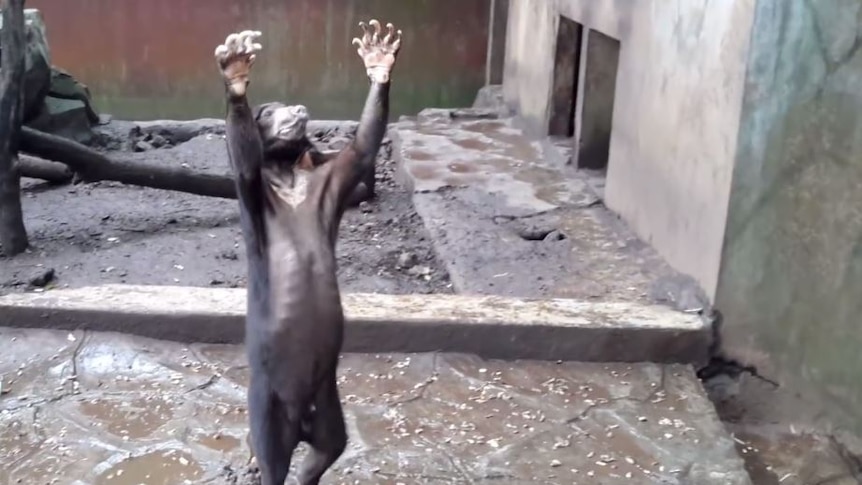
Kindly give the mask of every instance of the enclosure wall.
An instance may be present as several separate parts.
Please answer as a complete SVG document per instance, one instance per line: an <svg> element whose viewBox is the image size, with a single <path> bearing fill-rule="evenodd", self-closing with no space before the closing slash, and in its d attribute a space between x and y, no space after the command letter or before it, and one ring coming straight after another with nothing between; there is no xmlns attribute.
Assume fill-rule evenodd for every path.
<svg viewBox="0 0 862 485"><path fill-rule="evenodd" d="M862 88L862 0L758 0L736 160L717 301L725 317L726 344L737 356L759 366L762 372L778 376L783 383L805 384L819 401L831 408L831 417L844 418L862 433L862 323Z"/></svg>
<svg viewBox="0 0 862 485"><path fill-rule="evenodd" d="M555 46L560 15L621 41L616 83L605 203L623 217L641 238L651 243L673 267L696 278L710 297L715 296L743 92L744 78L755 0L725 1L692 0L671 2L666 0L511 0L504 77L504 95L507 103L522 116L528 131L538 135L546 134L551 104Z"/></svg>

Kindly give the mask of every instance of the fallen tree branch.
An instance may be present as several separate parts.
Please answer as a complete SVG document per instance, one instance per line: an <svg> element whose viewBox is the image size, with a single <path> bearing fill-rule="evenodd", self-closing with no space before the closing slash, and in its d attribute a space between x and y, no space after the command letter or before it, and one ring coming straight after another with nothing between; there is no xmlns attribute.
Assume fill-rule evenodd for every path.
<svg viewBox="0 0 862 485"><path fill-rule="evenodd" d="M182 167L165 167L143 162L119 162L76 142L57 136L41 132L25 126L21 128L20 150L43 159L62 163L68 166L83 180L89 182L107 180L159 189L177 191L199 195L235 199L236 195L234 183L230 175L221 175L198 173Z"/></svg>
<svg viewBox="0 0 862 485"><path fill-rule="evenodd" d="M18 171L21 177L26 177L44 180L53 183L61 184L70 182L73 178L73 172L64 164L45 160L25 155L19 155Z"/></svg>

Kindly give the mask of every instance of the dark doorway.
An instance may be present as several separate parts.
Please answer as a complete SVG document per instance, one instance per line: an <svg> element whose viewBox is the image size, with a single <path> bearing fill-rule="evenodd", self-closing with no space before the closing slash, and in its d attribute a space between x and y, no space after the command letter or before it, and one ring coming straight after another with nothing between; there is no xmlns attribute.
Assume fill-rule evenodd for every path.
<svg viewBox="0 0 862 485"><path fill-rule="evenodd" d="M578 79L577 79L580 61L582 28L581 24L560 15L559 20L555 52L555 58L551 99L551 111L549 119L548 133L552 136L572 137L575 131L574 120Z"/></svg>
<svg viewBox="0 0 862 485"><path fill-rule="evenodd" d="M586 35L581 74L583 78L578 95L578 105L575 116L578 127L576 139L575 154L578 168L606 170L608 163L611 135L616 81L619 59L620 45L619 41L600 32L590 29Z"/></svg>

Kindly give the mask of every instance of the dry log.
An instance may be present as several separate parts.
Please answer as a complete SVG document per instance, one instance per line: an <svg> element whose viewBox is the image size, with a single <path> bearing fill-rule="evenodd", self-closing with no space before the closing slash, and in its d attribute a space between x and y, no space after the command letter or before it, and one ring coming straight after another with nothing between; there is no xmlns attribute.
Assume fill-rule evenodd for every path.
<svg viewBox="0 0 862 485"><path fill-rule="evenodd" d="M61 184L71 182L73 178L73 172L64 164L41 159L21 154L19 158L18 170L21 177L26 177L44 180L53 183Z"/></svg>
<svg viewBox="0 0 862 485"><path fill-rule="evenodd" d="M3 5L3 24L0 34L0 47L3 51L0 55L0 245L7 256L13 256L22 252L28 247L28 240L23 218L20 194L20 179L17 169L17 161L20 131L22 120L21 92L25 70L25 37L24 0L6 0Z"/></svg>
<svg viewBox="0 0 862 485"><path fill-rule="evenodd" d="M222 175L198 173L182 167L166 167L143 162L122 162L110 159L106 156L79 143L57 136L38 131L24 126L21 131L21 150L40 158L62 163L68 166L83 180L89 182L107 180L116 181L128 184L222 198L237 198L234 183L230 175Z"/></svg>

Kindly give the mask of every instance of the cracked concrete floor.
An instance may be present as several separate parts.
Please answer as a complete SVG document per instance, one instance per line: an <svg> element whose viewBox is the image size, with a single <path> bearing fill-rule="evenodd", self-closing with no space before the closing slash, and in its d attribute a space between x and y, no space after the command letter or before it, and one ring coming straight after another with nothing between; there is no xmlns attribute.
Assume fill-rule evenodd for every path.
<svg viewBox="0 0 862 485"><path fill-rule="evenodd" d="M323 481L328 484L369 483L390 484L479 483L483 482L559 484L674 483L723 484L748 483L742 463L696 378L688 367L676 366L484 361L472 356L447 354L371 355L346 354L341 361L340 380L351 440L347 451ZM248 456L244 438L246 430L244 354L241 347L221 345L185 345L116 334L0 329L0 483L114 485L118 484L248 483L243 465Z"/></svg>

